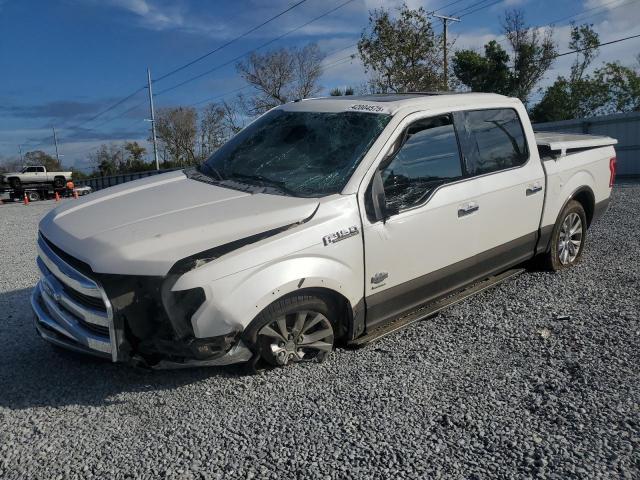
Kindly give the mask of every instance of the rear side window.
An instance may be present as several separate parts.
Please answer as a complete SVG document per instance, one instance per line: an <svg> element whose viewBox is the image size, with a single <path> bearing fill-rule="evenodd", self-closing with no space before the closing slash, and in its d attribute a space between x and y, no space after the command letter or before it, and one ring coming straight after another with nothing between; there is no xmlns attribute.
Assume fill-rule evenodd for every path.
<svg viewBox="0 0 640 480"><path fill-rule="evenodd" d="M527 162L529 155L528 148L523 128L516 111L512 109L491 109L474 111L456 112L455 118L458 129L460 144L463 153L467 174L471 176L484 174L520 166Z"/></svg>
<svg viewBox="0 0 640 480"><path fill-rule="evenodd" d="M36 167L36 171L42 173L44 173L45 170L44 167Z"/></svg>

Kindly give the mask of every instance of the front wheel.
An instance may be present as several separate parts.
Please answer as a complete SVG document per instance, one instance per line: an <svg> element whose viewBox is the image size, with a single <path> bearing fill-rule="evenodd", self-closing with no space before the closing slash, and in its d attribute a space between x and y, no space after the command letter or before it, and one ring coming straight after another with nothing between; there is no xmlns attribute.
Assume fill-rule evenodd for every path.
<svg viewBox="0 0 640 480"><path fill-rule="evenodd" d="M21 186L21 182L19 178L11 178L10 180L9 178L9 183L12 189L17 190L19 190Z"/></svg>
<svg viewBox="0 0 640 480"><path fill-rule="evenodd" d="M544 258L546 265L550 270L557 271L571 266L578 262L583 252L586 239L587 224L586 215L584 209L579 202L572 200L567 205L558 218L553 230L550 251L545 254Z"/></svg>
<svg viewBox="0 0 640 480"><path fill-rule="evenodd" d="M319 298L311 296L303 295L281 299L275 302L264 310L257 318L251 336L254 349L264 361L274 366L284 366L291 363L306 361L322 362L333 349L334 341L333 313L326 302Z"/></svg>

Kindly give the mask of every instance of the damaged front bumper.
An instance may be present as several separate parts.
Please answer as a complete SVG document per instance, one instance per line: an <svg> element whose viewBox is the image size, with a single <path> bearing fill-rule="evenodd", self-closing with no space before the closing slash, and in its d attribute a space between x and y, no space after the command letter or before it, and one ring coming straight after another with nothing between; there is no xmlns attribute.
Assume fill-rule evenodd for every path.
<svg viewBox="0 0 640 480"><path fill-rule="evenodd" d="M138 279L132 280L144 293L135 290L122 278L95 280L71 258L40 236L38 240L38 266L42 277L32 293L31 302L36 330L43 339L58 346L78 352L89 354L117 362L132 363L160 369L223 365L248 361L253 355L251 351L240 339L240 332L233 332L223 336L207 338L194 338L189 329L190 311L184 311L182 324L176 321L175 314L169 319L165 311L176 312L176 305L162 305L163 301L147 290L153 290ZM106 293L111 289L115 295L111 296ZM126 307L119 310L118 305Z"/></svg>

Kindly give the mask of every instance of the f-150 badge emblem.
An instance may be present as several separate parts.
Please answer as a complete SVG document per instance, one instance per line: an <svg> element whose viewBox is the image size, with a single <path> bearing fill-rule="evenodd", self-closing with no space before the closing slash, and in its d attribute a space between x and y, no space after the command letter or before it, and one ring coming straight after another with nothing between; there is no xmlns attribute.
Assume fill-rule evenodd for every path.
<svg viewBox="0 0 640 480"><path fill-rule="evenodd" d="M325 246L334 243L344 240L350 237L355 236L359 234L359 230L356 226L352 226L347 229L343 229L339 231L323 237L323 242Z"/></svg>

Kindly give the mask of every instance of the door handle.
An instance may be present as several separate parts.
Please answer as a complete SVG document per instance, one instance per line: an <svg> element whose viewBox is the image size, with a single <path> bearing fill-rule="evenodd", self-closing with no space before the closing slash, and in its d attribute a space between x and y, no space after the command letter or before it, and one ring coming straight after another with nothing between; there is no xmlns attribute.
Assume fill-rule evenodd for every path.
<svg viewBox="0 0 640 480"><path fill-rule="evenodd" d="M539 184L536 184L532 185L528 185L526 189L526 195L529 196L541 191L544 188Z"/></svg>
<svg viewBox="0 0 640 480"><path fill-rule="evenodd" d="M458 211L458 217L463 217L471 214L479 210L479 205L475 202L469 202L469 203L459 206Z"/></svg>

